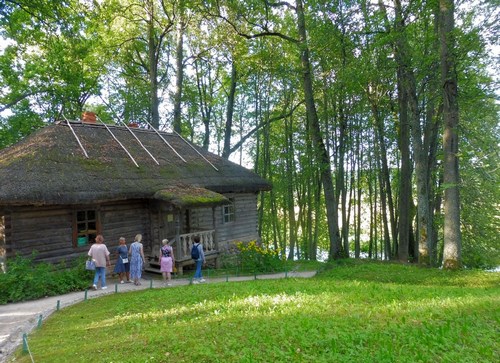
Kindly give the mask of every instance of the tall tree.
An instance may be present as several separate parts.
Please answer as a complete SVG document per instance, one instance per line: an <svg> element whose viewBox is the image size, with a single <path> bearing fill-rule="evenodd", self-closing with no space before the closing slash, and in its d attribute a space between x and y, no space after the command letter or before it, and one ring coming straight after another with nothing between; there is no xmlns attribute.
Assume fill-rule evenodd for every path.
<svg viewBox="0 0 500 363"><path fill-rule="evenodd" d="M224 144L222 154L223 157L228 158L230 153L231 145L232 128L233 126L234 109L236 100L236 91L238 79L238 73L236 64L236 60L234 58L234 54L232 54L231 58L231 68L229 89L227 97L226 117L225 121L224 134Z"/></svg>
<svg viewBox="0 0 500 363"><path fill-rule="evenodd" d="M302 69L302 79L307 115L309 122L309 131L313 140L314 149L318 160L320 171L320 176L325 196L329 236L330 242L329 255L331 259L340 257L342 253L338 223L338 205L336 202L335 193L333 185L331 165L329 156L321 133L314 95L312 67L310 61L310 51L308 46L306 26L304 6L302 0L296 0L295 5L295 9L297 17L297 25L299 40L299 46Z"/></svg>
<svg viewBox="0 0 500 363"><path fill-rule="evenodd" d="M169 59L172 52L170 38L175 29L177 12L177 1L171 2L152 0L121 0L116 6L111 2L110 10L117 12L113 17L112 25L109 29L108 38L109 55L113 60L121 78L125 80L126 85L136 85L142 90L147 89L146 95L148 110L148 121L156 128L160 128L160 107L162 100L160 95L169 85L171 65ZM123 93L120 83L117 90L112 88L111 92ZM144 105L141 101L139 105Z"/></svg>
<svg viewBox="0 0 500 363"><path fill-rule="evenodd" d="M103 68L99 60L101 52L98 46L102 34L97 32L99 19L88 19L85 15L93 10L93 6L74 1L20 1L4 1L0 7L0 33L6 41L6 47L0 55L0 112L7 111L7 123L19 122L18 117L22 115L23 123L32 122L33 129L45 122L53 121L65 117L78 118L87 100L100 91L100 78Z"/></svg>
<svg viewBox="0 0 500 363"><path fill-rule="evenodd" d="M464 15L453 29L446 26L448 1L409 1L327 0L276 2L265 0L203 0L111 0L91 1L69 0L0 0L0 35L8 40L0 48L0 147L11 144L34 129L63 116L77 118L82 109L93 108L103 120L149 121L174 128L205 148L236 161L254 163L254 170L274 183L272 192L260 195L259 220L264 244L282 249L282 256L314 258L318 255L334 258L351 249L351 240L357 257L367 248L376 259L381 251L404 260L426 262L439 251L439 261L454 266L446 256L463 255L459 262L469 266L492 266L498 261L497 228L498 173L498 107L485 66L489 57L482 44L495 39L495 3L479 1L475 9L456 8L455 17ZM460 150L460 199L464 200L452 221L463 235L463 248L445 243L442 219L432 217L442 211L440 197L459 184L459 179L443 182L442 146L454 150L457 126L449 127L441 144L437 138L448 119L452 123L458 102L460 110ZM442 48L439 33L448 40ZM477 22L479 12L486 20ZM456 93L456 83L460 83L460 94ZM456 151L444 155L457 156Z"/></svg>
<svg viewBox="0 0 500 363"><path fill-rule="evenodd" d="M181 122L182 101L182 97L184 73L184 31L186 26L185 13L185 0L179 0L179 16L177 17L176 34L176 80L174 97L173 124L173 128L178 134L182 133Z"/></svg>
<svg viewBox="0 0 500 363"><path fill-rule="evenodd" d="M458 91L455 63L454 14L454 0L439 0L440 18L441 70L443 93L443 110L444 130L443 141L444 163L444 240L443 267L450 269L455 269L461 267L461 240L459 186L458 147L458 127L459 119L457 95Z"/></svg>

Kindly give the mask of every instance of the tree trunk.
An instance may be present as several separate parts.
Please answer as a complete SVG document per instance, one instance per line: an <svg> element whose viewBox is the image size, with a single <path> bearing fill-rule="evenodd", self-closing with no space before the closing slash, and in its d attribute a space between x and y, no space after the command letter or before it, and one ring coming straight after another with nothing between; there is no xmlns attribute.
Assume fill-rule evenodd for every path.
<svg viewBox="0 0 500 363"><path fill-rule="evenodd" d="M233 60L231 67L231 79L227 105L226 119L224 135L224 145L222 155L225 159L229 158L231 146L230 144L232 132L233 120L235 99L236 93L237 79L238 75L237 73L235 61Z"/></svg>
<svg viewBox="0 0 500 363"><path fill-rule="evenodd" d="M401 155L401 162L399 183L398 228L398 241L393 246L398 249L394 251L400 261L407 262L409 255L409 245L411 222L410 214L411 184L411 180L412 168L410 156L410 127L408 115L409 111L408 108L407 75L406 64L403 57L406 55L403 39L404 18L403 17L400 0L394 0L395 15L394 26L396 33L396 38L394 42L394 50L397 67L397 88L399 121L398 140L398 145ZM379 8L385 20L386 30L390 32L389 20L383 0L378 0Z"/></svg>
<svg viewBox="0 0 500 363"><path fill-rule="evenodd" d="M343 241L343 250L347 258L348 248L348 224L346 216L346 192L347 194L345 183L345 165L346 143L346 139L347 121L343 109L342 103L339 108L340 112L340 125L339 134L338 155L337 162L336 185L336 205L339 205L339 199L341 204L341 219L342 223L341 234L341 244ZM344 102L341 98L339 101Z"/></svg>
<svg viewBox="0 0 500 363"><path fill-rule="evenodd" d="M369 162L369 168L367 180L368 186L368 195L370 216L369 231L369 242L368 257L373 259L373 251L374 229L375 222L374 199L374 195L373 186L372 175L374 167L371 159Z"/></svg>
<svg viewBox="0 0 500 363"><path fill-rule="evenodd" d="M296 0L296 5L298 32L300 40L300 51L302 71L302 77L305 99L307 116L309 120L310 129L309 130L313 141L316 156L319 163L322 185L324 190L330 246L329 251L329 258L332 259L341 257L341 248L339 239L338 216L338 206L335 199L330 161L321 133L314 97L313 88L313 83L305 23L303 4L302 0Z"/></svg>
<svg viewBox="0 0 500 363"><path fill-rule="evenodd" d="M294 174L295 167L293 161L294 155L292 133L293 135L291 121L285 118L285 123L286 165L286 179L287 177L286 186L287 190L286 203L286 207L288 212L289 226L289 252L288 259L293 261L294 257L297 238L295 214L295 208L293 188Z"/></svg>
<svg viewBox="0 0 500 363"><path fill-rule="evenodd" d="M396 60L400 70L402 91L405 92L408 104L408 120L409 120L415 165L415 171L417 191L417 227L418 249L418 260L420 264L428 265L430 263L429 242L429 230L428 226L429 218L429 203L430 199L429 195L427 165L427 153L422 142L423 134L420 122L420 114L417 96L416 83L411 63L408 41L404 33L405 28L403 11L400 0L395 0L395 15L396 13L395 28L397 33L396 48Z"/></svg>
<svg viewBox="0 0 500 363"><path fill-rule="evenodd" d="M360 258L361 246L361 216L362 212L361 208L362 202L361 174L362 166L361 159L362 158L358 157L357 162L358 162L357 171L356 185L357 191L357 212L355 218L356 223L355 242L354 246L355 254L355 258L358 259ZM357 155L362 155L363 151L363 147L359 141L359 137L360 133L358 133L357 148Z"/></svg>
<svg viewBox="0 0 500 363"><path fill-rule="evenodd" d="M393 244L397 244L397 225L395 215L394 203L392 194L392 190L387 154L387 148L385 140L385 134L383 122L376 100L370 99L372 113L375 121L375 132L377 137L376 139L380 149L381 175L381 190L384 194L383 199L387 198L387 206L389 214L390 228ZM392 259L391 252L392 248L388 251L388 257ZM388 243L391 244L390 238Z"/></svg>
<svg viewBox="0 0 500 363"><path fill-rule="evenodd" d="M148 1L148 6L148 47L149 69L150 95L150 107L151 125L158 130L159 126L159 109L158 86L158 67L157 46L159 46L156 41L154 27L154 5L152 1Z"/></svg>
<svg viewBox="0 0 500 363"><path fill-rule="evenodd" d="M454 26L454 0L440 0L440 18L441 72L443 91L443 108L444 130L443 141L444 163L444 234L443 268L454 269L461 267L461 242L459 192L458 143L458 136L457 132L459 119L457 95L458 91L454 57L455 41L453 36Z"/></svg>
<svg viewBox="0 0 500 363"><path fill-rule="evenodd" d="M200 109L202 120L204 126L204 130L202 148L207 150L210 142L210 127L212 111L213 108L212 99L213 86L210 77L210 68L207 72L207 80L205 83L205 78L203 72L203 65L200 60L196 60L195 63L196 79L196 83L199 97Z"/></svg>
<svg viewBox="0 0 500 363"><path fill-rule="evenodd" d="M384 259L389 260L391 248L389 229L387 214L387 194L385 189L385 185L382 172L379 170L381 169L380 164L381 163L380 158L377 158L377 165L379 184L380 192L381 208L381 212L383 227L384 244L383 248L384 254Z"/></svg>
<svg viewBox="0 0 500 363"><path fill-rule="evenodd" d="M399 114L399 124L400 128L399 135L399 146L401 154L401 158L399 200L399 221L398 254L398 259L404 262L408 262L409 244L410 215L411 181L411 168L409 144L410 143L409 130L409 126L407 116L407 99L401 83L401 71L398 66L398 92Z"/></svg>
<svg viewBox="0 0 500 363"><path fill-rule="evenodd" d="M182 94L183 82L184 74L183 51L184 21L184 16L183 1L181 0L179 3L179 17L177 25L176 36L176 83L174 97L173 122L173 127L174 131L180 134L182 130L181 126Z"/></svg>

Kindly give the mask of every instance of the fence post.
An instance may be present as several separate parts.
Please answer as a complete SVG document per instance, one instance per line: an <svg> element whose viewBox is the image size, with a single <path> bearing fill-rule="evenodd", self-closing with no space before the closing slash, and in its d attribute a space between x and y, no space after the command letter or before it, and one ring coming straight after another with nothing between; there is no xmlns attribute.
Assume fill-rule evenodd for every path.
<svg viewBox="0 0 500 363"><path fill-rule="evenodd" d="M37 327L40 328L41 328L42 325L42 321L43 315L40 314L39 317Z"/></svg>
<svg viewBox="0 0 500 363"><path fill-rule="evenodd" d="M22 348L23 353L27 353L28 351L27 334L25 333L23 333L23 350Z"/></svg>
<svg viewBox="0 0 500 363"><path fill-rule="evenodd" d="M60 307L60 300L57 300L56 311L59 311Z"/></svg>

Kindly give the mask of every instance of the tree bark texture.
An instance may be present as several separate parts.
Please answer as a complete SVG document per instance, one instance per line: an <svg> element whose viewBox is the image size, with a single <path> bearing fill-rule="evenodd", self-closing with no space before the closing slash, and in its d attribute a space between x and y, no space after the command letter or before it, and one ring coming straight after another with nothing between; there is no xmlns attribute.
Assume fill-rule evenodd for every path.
<svg viewBox="0 0 500 363"><path fill-rule="evenodd" d="M150 107L151 125L158 130L159 126L159 109L158 86L158 62L157 47L160 46L156 41L155 37L154 22L154 5L153 1L148 1L148 47L149 69L150 97Z"/></svg>
<svg viewBox="0 0 500 363"><path fill-rule="evenodd" d="M235 100L236 96L236 92L237 80L238 76L235 61L231 62L231 73L230 88L228 96L226 115L226 119L224 133L224 146L223 148L222 157L229 158L231 147L230 141L231 141L233 121L234 109Z"/></svg>
<svg viewBox="0 0 500 363"><path fill-rule="evenodd" d="M408 102L408 111L407 115L411 133L411 138L413 145L413 153L415 165L415 173L417 189L417 227L418 249L418 259L419 263L426 265L430 262L429 246L428 241L429 233L428 229L429 213L429 194L426 152L423 145L423 137L422 128L420 122L420 115L418 103L415 77L412 69L410 51L408 42L404 33L405 28L403 12L400 0L394 0L396 17L395 22L396 37L395 57L398 64L399 73L398 74L401 78L401 91L406 94L406 102Z"/></svg>
<svg viewBox="0 0 500 363"><path fill-rule="evenodd" d="M180 1L179 6L180 15L177 23L176 36L176 81L174 98L173 121L173 127L174 131L180 134L182 133L181 124L182 96L184 73L184 69L183 54L184 56L183 48L184 28L183 1Z"/></svg>
<svg viewBox="0 0 500 363"><path fill-rule="evenodd" d="M453 269L461 267L461 241L459 187L458 146L458 127L459 119L457 95L458 91L454 52L455 42L453 35L454 27L454 0L440 0L440 26L441 62L441 71L443 91L443 109L444 131L443 140L444 162L444 239L443 268Z"/></svg>
<svg viewBox="0 0 500 363"><path fill-rule="evenodd" d="M325 198L330 245L329 252L329 258L333 259L341 257L341 250L338 223L338 205L335 201L335 194L333 186L332 174L329 155L328 154L322 137L314 98L313 83L306 30L303 3L301 0L297 0L296 5L298 32L300 40L300 53L302 69L302 77L305 99L307 116L309 120L310 132L314 145L315 152L319 164L322 184L324 190Z"/></svg>

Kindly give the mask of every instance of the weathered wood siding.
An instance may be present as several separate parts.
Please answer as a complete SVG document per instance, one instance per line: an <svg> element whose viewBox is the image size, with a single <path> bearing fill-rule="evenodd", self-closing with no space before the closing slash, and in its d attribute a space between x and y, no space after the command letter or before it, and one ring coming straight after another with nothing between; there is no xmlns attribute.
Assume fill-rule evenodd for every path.
<svg viewBox="0 0 500 363"><path fill-rule="evenodd" d="M226 197L234 199L235 217L234 221L227 223L223 223L223 218L222 207L218 207L215 214L216 218L217 232L217 238L220 244L221 250L224 244L227 246L230 242L237 241L247 242L253 240L259 240L258 231L257 197L257 194L245 193L247 194L236 194L226 195Z"/></svg>
<svg viewBox="0 0 500 363"><path fill-rule="evenodd" d="M5 265L7 249L6 250L5 235L5 224L6 216L0 210L0 272L5 272Z"/></svg>
<svg viewBox="0 0 500 363"><path fill-rule="evenodd" d="M151 241L150 206L148 201L141 200L135 201L127 201L110 204L103 204L100 208L100 214L102 229L102 233L109 251L114 254L116 248L120 237L125 237L128 247L133 242L136 235L141 234L143 238L143 243L145 251L150 251L151 247ZM111 257L116 258L116 256Z"/></svg>
<svg viewBox="0 0 500 363"><path fill-rule="evenodd" d="M234 200L234 210L235 220L227 223L223 223L223 207L210 208L197 208L190 210L176 211L164 203L156 201L138 200L105 203L98 205L42 207L14 207L0 212L0 253L2 248L2 241L8 258L18 254L29 257L35 249L37 253L36 260L52 263L72 260L81 256L86 256L90 246L73 247L73 219L77 210L96 209L98 216L98 232L104 236L105 243L112 254L112 263L116 258L115 252L120 237L125 237L128 246L132 243L136 234L142 234L145 254L155 256L163 238L173 239L177 233L190 233L202 230L215 230L215 241L220 252L224 252L231 242L258 240L257 194L226 194L225 196Z"/></svg>
<svg viewBox="0 0 500 363"><path fill-rule="evenodd" d="M234 199L235 220L227 223L223 223L223 207L217 207L215 210L215 219L216 239L219 245L219 250L225 250L231 242L240 241L246 242L259 239L258 232L257 198L257 194L252 194L247 193L243 194L223 194L228 198ZM213 229L213 223L212 208L200 208L191 211L191 232L198 230Z"/></svg>
<svg viewBox="0 0 500 363"><path fill-rule="evenodd" d="M86 209L94 209L98 211L101 229L105 242L110 252L114 252L115 248L118 244L118 239L122 236L126 238L128 246L133 241L136 234L142 234L145 247L150 249L151 243L150 239L151 231L148 201L140 200L102 204L98 206L62 207L20 207L14 208L4 217L5 243L8 258L18 254L29 257L33 251L37 251L36 260L53 263L57 263L63 260L69 260L86 255L90 247L89 245L78 247L73 247L73 218L75 210Z"/></svg>
<svg viewBox="0 0 500 363"><path fill-rule="evenodd" d="M33 251L37 251L37 255L36 260L40 260L52 263L57 263L63 260L67 260L78 257L85 248L74 248L72 240L72 222L73 210L56 207L18 207L11 209L6 219L5 228L5 242L7 249L7 258L12 257L17 254L24 256L30 256Z"/></svg>

